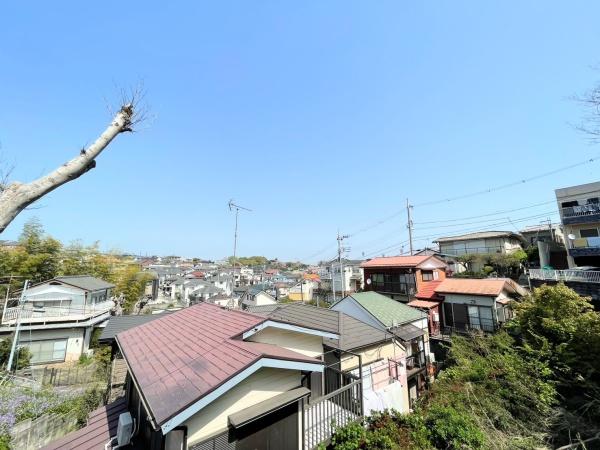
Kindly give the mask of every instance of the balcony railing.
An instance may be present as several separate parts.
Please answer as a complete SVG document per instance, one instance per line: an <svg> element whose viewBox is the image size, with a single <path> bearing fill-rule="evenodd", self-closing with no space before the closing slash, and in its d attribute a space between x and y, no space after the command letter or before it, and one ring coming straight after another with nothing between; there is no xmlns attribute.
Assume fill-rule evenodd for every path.
<svg viewBox="0 0 600 450"><path fill-rule="evenodd" d="M421 368L426 366L426 359L424 350L420 350L420 351L414 354L410 355L406 357L406 366L408 370Z"/></svg>
<svg viewBox="0 0 600 450"><path fill-rule="evenodd" d="M536 269L529 269L529 275L530 279L564 281L572 281L592 283L600 283L600 271L567 270Z"/></svg>
<svg viewBox="0 0 600 450"><path fill-rule="evenodd" d="M600 215L600 204L594 203L589 204L567 207L562 208L562 214L563 218L574 218L587 216L594 215Z"/></svg>
<svg viewBox="0 0 600 450"><path fill-rule="evenodd" d="M20 322L33 323L70 320L78 321L84 320L97 315L108 312L114 307L114 302L110 300L100 303L81 306L56 306L34 307L33 303L25 302L21 307L13 307L7 308L4 312L2 320L2 325L10 325L14 324L19 316L20 311Z"/></svg>
<svg viewBox="0 0 600 450"><path fill-rule="evenodd" d="M443 326L441 334L450 336L455 333L462 334L471 332L482 331L488 333L492 333L499 329L499 324L492 319L473 316L474 317L469 316L469 322L454 322L454 324Z"/></svg>

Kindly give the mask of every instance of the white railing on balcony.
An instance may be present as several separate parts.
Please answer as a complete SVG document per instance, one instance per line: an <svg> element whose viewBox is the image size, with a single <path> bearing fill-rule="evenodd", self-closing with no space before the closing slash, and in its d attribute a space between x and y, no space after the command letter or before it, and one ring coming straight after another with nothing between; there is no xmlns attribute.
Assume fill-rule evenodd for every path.
<svg viewBox="0 0 600 450"><path fill-rule="evenodd" d="M580 205L576 206L566 207L562 208L562 214L564 218L568 218L584 216L600 214L600 204L591 203L593 204Z"/></svg>
<svg viewBox="0 0 600 450"><path fill-rule="evenodd" d="M600 271L568 270L535 269L529 269L529 276L531 279L564 281L573 281L593 283L600 283Z"/></svg>
<svg viewBox="0 0 600 450"><path fill-rule="evenodd" d="M21 307L12 307L5 309L3 317L3 323L15 321L19 315L20 309L20 320L24 322L41 322L71 318L74 320L81 320L110 311L114 306L114 302L111 300L99 303L81 306L56 306L34 307L33 303L29 302L25 302Z"/></svg>

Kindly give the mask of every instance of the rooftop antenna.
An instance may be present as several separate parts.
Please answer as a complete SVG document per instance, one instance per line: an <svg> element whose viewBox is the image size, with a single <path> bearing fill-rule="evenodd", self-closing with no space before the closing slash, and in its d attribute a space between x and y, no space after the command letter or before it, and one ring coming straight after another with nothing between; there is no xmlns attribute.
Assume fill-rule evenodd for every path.
<svg viewBox="0 0 600 450"><path fill-rule="evenodd" d="M235 227L234 238L233 261L233 271L234 280L235 282L235 277L236 255L237 247L238 225L238 219L239 211L242 210L250 212L253 210L241 206L234 203L232 198L228 203L229 210L232 211L235 209Z"/></svg>

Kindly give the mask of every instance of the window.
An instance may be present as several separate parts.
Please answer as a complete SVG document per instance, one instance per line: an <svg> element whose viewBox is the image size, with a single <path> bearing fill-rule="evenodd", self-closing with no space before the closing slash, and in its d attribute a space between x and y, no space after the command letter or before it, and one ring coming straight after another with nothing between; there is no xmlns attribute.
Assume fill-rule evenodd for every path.
<svg viewBox="0 0 600 450"><path fill-rule="evenodd" d="M599 204L600 202L600 198L596 197L592 197L594 198L588 198L587 200L587 204Z"/></svg>
<svg viewBox="0 0 600 450"><path fill-rule="evenodd" d="M580 237L583 238L593 237L597 237L599 236L598 229L596 228L592 228L588 229L581 229L580 232Z"/></svg>
<svg viewBox="0 0 600 450"><path fill-rule="evenodd" d="M63 339L59 340L49 340L33 341L24 343L24 346L28 348L32 355L31 362L32 364L49 362L61 362L65 360L66 355L67 339Z"/></svg>
<svg viewBox="0 0 600 450"><path fill-rule="evenodd" d="M468 309L469 323L471 328L476 329L480 329L486 331L494 331L494 323L492 309L491 307L486 307L474 305L468 305Z"/></svg>
<svg viewBox="0 0 600 450"><path fill-rule="evenodd" d="M422 271L422 280L425 281L432 281L434 278L434 272L432 271Z"/></svg>
<svg viewBox="0 0 600 450"><path fill-rule="evenodd" d="M562 202L561 205L563 208L576 206L580 205L578 203L578 201L569 201L565 202Z"/></svg>

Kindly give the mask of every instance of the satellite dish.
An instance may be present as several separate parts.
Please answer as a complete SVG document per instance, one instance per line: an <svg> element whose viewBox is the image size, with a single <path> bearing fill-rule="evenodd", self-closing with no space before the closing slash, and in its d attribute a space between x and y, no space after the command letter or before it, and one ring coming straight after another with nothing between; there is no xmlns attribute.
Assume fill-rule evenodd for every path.
<svg viewBox="0 0 600 450"><path fill-rule="evenodd" d="M366 282L369 286L371 284L371 280L369 277L366 281Z"/></svg>
<svg viewBox="0 0 600 450"><path fill-rule="evenodd" d="M575 235L571 233L572 234L568 234L568 236L567 236L569 240L575 240L576 238L576 236Z"/></svg>

